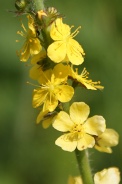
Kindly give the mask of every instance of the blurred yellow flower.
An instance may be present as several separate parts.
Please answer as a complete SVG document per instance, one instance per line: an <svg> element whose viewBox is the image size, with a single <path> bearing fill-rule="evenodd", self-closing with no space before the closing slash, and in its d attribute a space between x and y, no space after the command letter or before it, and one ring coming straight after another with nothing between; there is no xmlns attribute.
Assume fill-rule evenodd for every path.
<svg viewBox="0 0 122 184"><path fill-rule="evenodd" d="M88 79L88 77L89 73L87 71L85 67L79 76L78 72L78 68L76 68L74 72L73 67L70 67L69 65L69 76L75 80L76 82L81 84L88 89L95 90L99 89L103 89L104 87L100 85L100 81L94 82L90 79Z"/></svg>
<svg viewBox="0 0 122 184"><path fill-rule="evenodd" d="M73 38L79 33L78 28L72 33L71 32L71 28L74 26L70 27L62 22L62 18L57 18L55 22L52 24L50 34L51 38L55 41L50 45L49 46L47 50L47 54L49 58L53 61L57 63L64 61L69 61L73 64L75 65L79 65L83 63L84 60L83 55L85 55L85 54L80 44L75 40Z"/></svg>
<svg viewBox="0 0 122 184"><path fill-rule="evenodd" d="M63 111L60 111L56 117L54 123L53 122L53 127L58 130L63 132L67 132L67 133L61 136L56 140L55 144L61 147L63 150L72 152L73 151L77 148L79 150L83 150L87 148L91 148L94 146L95 142L94 136L97 136L104 132L105 130L106 125L105 124L105 119L101 116L96 115L90 118L88 118L88 116L90 112L89 106L83 102L74 102L70 107L70 115Z"/></svg>
<svg viewBox="0 0 122 184"><path fill-rule="evenodd" d="M18 53L18 54L20 57L20 61L22 61L26 62L29 58L31 56L39 53L42 48L41 43L40 45L40 41L37 37L36 28L35 30L34 23L34 19L29 15L27 16L28 20L28 32L22 23L22 25L21 25L25 33L21 32L23 31L18 31L17 34L18 34L25 38L25 42L22 48Z"/></svg>
<svg viewBox="0 0 122 184"><path fill-rule="evenodd" d="M82 180L80 176L76 176L74 177L70 176L68 180L68 184L83 184Z"/></svg>
<svg viewBox="0 0 122 184"><path fill-rule="evenodd" d="M33 66L30 70L29 73L29 77L34 80L38 80L41 75L42 69L42 67L40 65L36 64L34 65Z"/></svg>
<svg viewBox="0 0 122 184"><path fill-rule="evenodd" d="M95 184L119 184L120 180L120 174L119 169L115 167L111 167L111 168L101 170L103 171L97 172L94 176L94 180Z"/></svg>
<svg viewBox="0 0 122 184"><path fill-rule="evenodd" d="M119 140L119 136L117 132L115 130L111 129L106 129L105 132L102 133L102 134L95 138L96 139L95 148L99 151L108 153L112 153L112 151L111 147L115 146L117 145Z"/></svg>
<svg viewBox="0 0 122 184"><path fill-rule="evenodd" d="M51 112L56 108L59 102L66 102L70 101L74 93L74 89L70 86L66 84L68 72L67 74L67 66L66 66L62 64L59 64L55 66L53 70L51 69L44 71L46 72L41 72L41 76L38 81L39 81L40 85L40 87L39 88L34 90L33 99L33 107L36 108L44 104L43 109L43 111L48 110Z"/></svg>

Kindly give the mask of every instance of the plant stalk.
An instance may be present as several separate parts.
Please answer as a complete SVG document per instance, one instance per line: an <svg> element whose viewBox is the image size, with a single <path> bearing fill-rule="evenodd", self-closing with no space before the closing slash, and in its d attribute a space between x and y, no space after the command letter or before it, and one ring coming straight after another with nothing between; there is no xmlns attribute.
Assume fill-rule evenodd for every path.
<svg viewBox="0 0 122 184"><path fill-rule="evenodd" d="M88 156L88 150L79 151L77 148L75 151L76 157L78 164L79 170L83 183L84 184L94 184L93 180L90 166Z"/></svg>

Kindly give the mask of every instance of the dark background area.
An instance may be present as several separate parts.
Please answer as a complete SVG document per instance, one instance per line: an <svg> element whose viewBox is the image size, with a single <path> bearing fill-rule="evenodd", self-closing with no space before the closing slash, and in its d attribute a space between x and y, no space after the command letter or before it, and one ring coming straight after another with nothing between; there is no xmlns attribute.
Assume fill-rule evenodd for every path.
<svg viewBox="0 0 122 184"><path fill-rule="evenodd" d="M22 47L14 41L18 38L17 31L21 30L20 19L25 17L15 17L14 13L10 13L6 10L15 10L14 5L14 1L6 1L8 0L0 2L1 9L0 14L0 184L62 184L67 183L68 176L78 174L78 167L76 162L74 153L65 152L55 145L54 142L60 133L50 127L49 129L45 130L42 128L41 124L37 126L35 122L38 111L32 108L32 86L25 84L29 80L28 73L28 68L26 64L20 62L15 52ZM94 91L78 89L77 92L76 101L83 101L90 105L91 111L90 116L98 114L103 116L106 119L107 127L115 129L120 135L120 140L119 145L113 148L113 154L101 153L93 149L90 150L90 157L93 173L111 166L117 166L122 172L122 140L121 136L122 128L122 8L120 0L113 1L97 0L92 1L88 0L84 1L80 0L73 0L69 1L63 0L49 0L51 1L46 0L46 5L56 7L60 13L66 16L65 23L72 25L76 28L81 25L82 28L76 38L82 45L86 54L85 61L81 67L81 69L85 66L90 73L90 77L95 81L100 80L105 87L104 91Z"/></svg>

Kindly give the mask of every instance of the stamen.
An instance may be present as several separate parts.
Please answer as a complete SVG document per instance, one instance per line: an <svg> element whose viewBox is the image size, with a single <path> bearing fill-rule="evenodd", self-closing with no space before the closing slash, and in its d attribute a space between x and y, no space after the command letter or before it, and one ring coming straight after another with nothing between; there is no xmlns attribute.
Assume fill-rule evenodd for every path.
<svg viewBox="0 0 122 184"><path fill-rule="evenodd" d="M38 85L36 85L32 83L27 81L26 83L36 87L40 87L39 88L41 87Z"/></svg>
<svg viewBox="0 0 122 184"><path fill-rule="evenodd" d="M22 22L21 25L21 26L26 33L27 31L24 25L23 24Z"/></svg>
<svg viewBox="0 0 122 184"><path fill-rule="evenodd" d="M71 34L72 38L76 36L79 32L79 29L82 27L80 26ZM75 26L71 26L71 28L73 27Z"/></svg>

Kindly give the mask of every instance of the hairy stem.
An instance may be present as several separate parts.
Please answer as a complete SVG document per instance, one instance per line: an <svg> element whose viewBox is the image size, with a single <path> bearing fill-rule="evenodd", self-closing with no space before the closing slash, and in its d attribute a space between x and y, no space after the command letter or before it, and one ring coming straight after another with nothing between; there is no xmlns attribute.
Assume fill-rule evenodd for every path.
<svg viewBox="0 0 122 184"><path fill-rule="evenodd" d="M90 166L88 156L88 150L86 150L80 151L76 149L75 151L76 157L78 163L79 171L80 172L83 183L84 184L94 184L93 180Z"/></svg>

